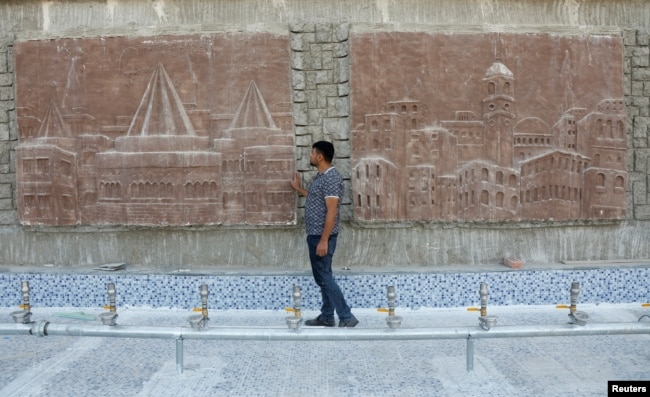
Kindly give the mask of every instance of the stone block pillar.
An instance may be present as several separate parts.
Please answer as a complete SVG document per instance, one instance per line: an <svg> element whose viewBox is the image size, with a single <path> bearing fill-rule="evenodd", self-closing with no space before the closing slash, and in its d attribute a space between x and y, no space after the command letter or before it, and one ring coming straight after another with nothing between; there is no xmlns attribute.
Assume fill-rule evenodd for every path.
<svg viewBox="0 0 650 397"><path fill-rule="evenodd" d="M312 143L321 140L327 140L334 144L336 153L334 163L344 177L346 196L343 202L342 219L350 219L351 188L350 177L350 133L349 60L349 24L311 23L290 25L291 65L291 75L293 110L296 138L297 171L303 174L303 183L308 183L316 172L309 164L309 157Z"/></svg>
<svg viewBox="0 0 650 397"><path fill-rule="evenodd" d="M17 142L15 115L15 108L12 46L12 42L10 38L0 36L0 225L15 224L17 221L17 217L15 201L15 174L14 149Z"/></svg>
<svg viewBox="0 0 650 397"><path fill-rule="evenodd" d="M628 30L624 32L625 55L624 86L628 119L628 173L629 177L627 200L628 218L638 220L650 220L650 189L648 177L650 173L650 49L650 32L642 30Z"/></svg>

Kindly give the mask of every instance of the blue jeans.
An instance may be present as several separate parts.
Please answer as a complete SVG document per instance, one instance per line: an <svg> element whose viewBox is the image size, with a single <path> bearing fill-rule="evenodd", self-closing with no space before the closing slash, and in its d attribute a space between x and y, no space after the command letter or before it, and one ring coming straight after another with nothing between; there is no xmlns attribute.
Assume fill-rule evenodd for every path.
<svg viewBox="0 0 650 397"><path fill-rule="evenodd" d="M321 316L323 320L334 320L334 310L338 315L339 319L343 321L347 321L352 318L351 309L347 304L340 288L334 279L331 266L333 254L336 247L337 235L330 235L328 242L328 251L327 255L320 257L316 255L316 249L321 236L317 235L307 235L307 242L313 277L317 285L320 287L322 298Z"/></svg>

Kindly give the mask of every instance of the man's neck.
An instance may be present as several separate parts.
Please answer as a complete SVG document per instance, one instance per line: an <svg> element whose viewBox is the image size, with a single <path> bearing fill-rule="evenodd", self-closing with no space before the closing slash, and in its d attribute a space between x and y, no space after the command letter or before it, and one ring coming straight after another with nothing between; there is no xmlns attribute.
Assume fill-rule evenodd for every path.
<svg viewBox="0 0 650 397"><path fill-rule="evenodd" d="M322 162L317 165L317 171L322 174L330 168L332 167L332 164L327 162Z"/></svg>

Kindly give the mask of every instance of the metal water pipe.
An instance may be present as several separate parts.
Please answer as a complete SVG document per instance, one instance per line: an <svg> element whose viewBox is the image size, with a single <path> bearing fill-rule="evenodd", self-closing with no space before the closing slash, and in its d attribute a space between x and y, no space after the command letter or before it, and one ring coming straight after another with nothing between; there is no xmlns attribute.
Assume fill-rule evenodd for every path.
<svg viewBox="0 0 650 397"><path fill-rule="evenodd" d="M446 339L465 339L467 343L467 371L471 372L473 368L474 339L499 338L613 335L620 334L650 334L650 322L592 324L582 327L576 327L570 324L550 325L504 326L485 332L478 327L418 328L391 330L376 328L362 328L351 331L347 329L330 329L313 328L290 331L283 327L266 328L252 327L215 327L199 331L193 328L183 327L118 326L110 327L87 324L54 324L44 320L29 324L0 324L0 335L69 336L135 338L150 339L175 339L176 343L177 372L182 374L183 364L183 339L206 340L246 340L269 341L370 341L423 340Z"/></svg>
<svg viewBox="0 0 650 397"><path fill-rule="evenodd" d="M209 328L200 332L190 327L174 326L167 327L118 325L114 327L104 327L100 325L77 323L54 323L44 320L27 324L0 323L0 335L69 336L138 338L147 339L174 339L178 338L200 340L257 340L280 341L319 341L420 340L447 339L466 339L470 337L477 339L489 339L519 337L593 336L598 335L631 334L650 334L650 322L610 323L591 323L584 327L574 327L569 324L500 326L489 332L482 332L479 327L466 326L429 328L405 328L395 332L382 328L358 328L353 331L343 329L314 327L303 328L298 332L290 332L284 327L266 327L252 326L248 327L218 326Z"/></svg>

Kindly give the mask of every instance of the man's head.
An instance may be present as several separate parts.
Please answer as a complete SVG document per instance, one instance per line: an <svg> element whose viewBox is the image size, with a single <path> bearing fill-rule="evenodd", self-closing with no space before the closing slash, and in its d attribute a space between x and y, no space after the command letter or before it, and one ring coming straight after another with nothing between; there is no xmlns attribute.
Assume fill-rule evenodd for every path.
<svg viewBox="0 0 650 397"><path fill-rule="evenodd" d="M329 164L333 159L335 151L332 143L325 141L318 141L312 145L312 152L310 160L312 166L316 166L319 159L317 158L319 155L322 156L322 160Z"/></svg>

